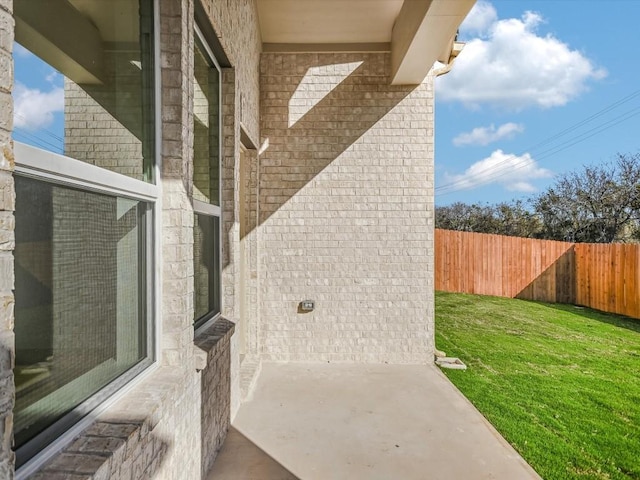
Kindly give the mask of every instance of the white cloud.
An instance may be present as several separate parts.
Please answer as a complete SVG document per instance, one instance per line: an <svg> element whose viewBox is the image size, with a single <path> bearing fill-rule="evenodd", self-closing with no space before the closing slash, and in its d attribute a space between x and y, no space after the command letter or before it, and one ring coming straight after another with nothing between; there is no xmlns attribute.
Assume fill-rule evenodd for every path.
<svg viewBox="0 0 640 480"><path fill-rule="evenodd" d="M63 81L63 76L58 72L52 69L50 73L45 76L45 80L51 84L54 85L62 85Z"/></svg>
<svg viewBox="0 0 640 480"><path fill-rule="evenodd" d="M465 36L475 34L481 35L487 32L487 31L498 19L496 10L491 3L482 0L475 3L473 7L461 25L460 30L461 36Z"/></svg>
<svg viewBox="0 0 640 480"><path fill-rule="evenodd" d="M457 190L467 190L482 185L499 184L508 190L529 193L537 190L531 182L533 180L553 177L553 172L538 166L536 162L528 152L520 156L505 153L501 150L496 150L488 157L473 164L461 174L455 175L445 175L445 181L446 185Z"/></svg>
<svg viewBox="0 0 640 480"><path fill-rule="evenodd" d="M515 134L524 132L524 125L509 122L501 125L497 128L492 124L488 127L481 127L475 128L469 132L465 132L458 135L453 139L453 144L457 146L472 145L480 145L484 146L497 141L504 139L512 138Z"/></svg>
<svg viewBox="0 0 640 480"><path fill-rule="evenodd" d="M16 81L13 94L14 102L14 126L34 130L47 127L53 123L55 113L60 112L64 109L64 90L60 87L55 87L46 92L36 89L31 89Z"/></svg>
<svg viewBox="0 0 640 480"><path fill-rule="evenodd" d="M512 191L528 193L532 193L538 190L531 184L527 182L523 181L519 181L512 184L505 185L506 190Z"/></svg>
<svg viewBox="0 0 640 480"><path fill-rule="evenodd" d="M522 17L498 20L491 16L491 4L481 3L478 11L472 15L465 29L477 32L481 35L467 42L450 73L438 79L438 98L447 101L460 101L471 107L487 104L514 110L535 106L545 108L565 105L585 91L589 81L606 77L606 71L595 67L591 61L579 51L574 50L551 34L540 36L535 32L543 19L538 13L525 12Z"/></svg>

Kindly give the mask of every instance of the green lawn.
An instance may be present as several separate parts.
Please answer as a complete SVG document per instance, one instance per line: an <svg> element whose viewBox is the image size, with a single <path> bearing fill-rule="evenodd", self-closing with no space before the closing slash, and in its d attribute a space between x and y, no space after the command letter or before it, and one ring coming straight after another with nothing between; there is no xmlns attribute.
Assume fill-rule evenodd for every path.
<svg viewBox="0 0 640 480"><path fill-rule="evenodd" d="M485 296L436 292L436 345L450 356L459 357L468 367L467 371L443 370L449 378L545 480L566 479L640 479L640 321L568 305L557 305Z"/></svg>

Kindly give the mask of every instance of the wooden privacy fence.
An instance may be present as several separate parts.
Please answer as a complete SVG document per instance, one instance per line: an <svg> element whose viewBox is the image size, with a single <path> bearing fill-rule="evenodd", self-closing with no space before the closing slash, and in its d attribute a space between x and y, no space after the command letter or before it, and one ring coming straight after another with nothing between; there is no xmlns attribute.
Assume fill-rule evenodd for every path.
<svg viewBox="0 0 640 480"><path fill-rule="evenodd" d="M640 318L640 303L639 299L640 291L640 245L632 244L576 244L575 248L576 266L576 304L587 306L603 311L622 314L636 318Z"/></svg>
<svg viewBox="0 0 640 480"><path fill-rule="evenodd" d="M435 289L444 291L481 294L535 300L556 303L568 303L586 306L600 310L640 318L640 246L625 244L580 244L435 229Z"/></svg>

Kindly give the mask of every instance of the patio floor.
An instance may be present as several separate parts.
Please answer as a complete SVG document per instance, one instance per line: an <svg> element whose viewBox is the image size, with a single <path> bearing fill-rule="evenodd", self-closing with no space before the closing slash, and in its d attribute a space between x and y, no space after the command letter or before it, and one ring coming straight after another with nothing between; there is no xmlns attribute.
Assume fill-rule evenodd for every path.
<svg viewBox="0 0 640 480"><path fill-rule="evenodd" d="M416 479L469 480L482 479L511 480L540 478L435 366L370 365L291 363L266 363L263 368L251 398L241 406L208 480L261 480Z"/></svg>

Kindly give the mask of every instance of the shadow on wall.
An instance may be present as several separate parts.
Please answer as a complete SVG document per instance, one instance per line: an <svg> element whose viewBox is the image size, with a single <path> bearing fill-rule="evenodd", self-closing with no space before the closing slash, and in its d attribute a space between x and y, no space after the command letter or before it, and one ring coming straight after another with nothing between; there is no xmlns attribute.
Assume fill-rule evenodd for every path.
<svg viewBox="0 0 640 480"><path fill-rule="evenodd" d="M0 330L0 403L3 407L0 417L0 424L3 426L0 438L2 442L0 449L0 478L5 478L3 475L9 476L13 468L14 459L10 449L12 441L11 425L12 423L12 412L14 404L14 379L12 370L14 361L13 357L14 353L13 336L7 330ZM4 296L3 301L8 304L11 301L9 296Z"/></svg>
<svg viewBox="0 0 640 480"><path fill-rule="evenodd" d="M68 447L62 455L58 455L40 471L35 478L67 478L73 471L73 478L77 475L88 478L129 478L133 480L152 480L160 472L171 447L170 443L151 431L152 427L146 419L122 418L96 422Z"/></svg>
<svg viewBox="0 0 640 480"><path fill-rule="evenodd" d="M519 299L534 300L555 303L576 304L576 271L575 246L572 246L561 255L549 266L514 297Z"/></svg>
<svg viewBox="0 0 640 480"><path fill-rule="evenodd" d="M619 243L605 244L573 243L437 229L435 233L435 288L442 291L467 293L533 300L545 302L583 305L600 311L640 318L640 299L637 294L640 277L640 245Z"/></svg>
<svg viewBox="0 0 640 480"><path fill-rule="evenodd" d="M261 61L261 131L265 144L260 159L260 213L259 224L263 223L318 174L342 154L417 87L413 86L393 86L389 84L390 55L385 53L305 54L263 54Z"/></svg>
<svg viewBox="0 0 640 480"><path fill-rule="evenodd" d="M435 229L435 289L445 291L467 293L552 302L573 302L576 297L575 273L576 269L575 245L563 242L448 230Z"/></svg>
<svg viewBox="0 0 640 480"><path fill-rule="evenodd" d="M196 346L207 354L207 363L200 376L201 407L200 415L201 431L201 474L204 479L214 463L221 448L230 425L231 369L231 351L230 340L236 324L225 319L221 318L196 340Z"/></svg>

